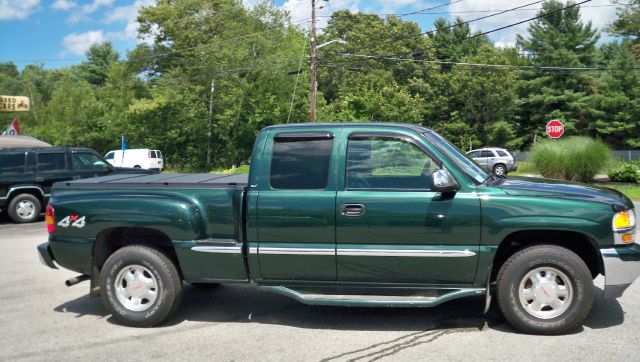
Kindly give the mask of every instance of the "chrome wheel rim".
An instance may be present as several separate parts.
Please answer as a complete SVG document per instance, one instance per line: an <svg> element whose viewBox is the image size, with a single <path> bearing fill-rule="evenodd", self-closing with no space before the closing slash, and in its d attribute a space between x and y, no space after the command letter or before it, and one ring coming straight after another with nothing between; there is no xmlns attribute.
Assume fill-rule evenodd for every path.
<svg viewBox="0 0 640 362"><path fill-rule="evenodd" d="M499 176L501 176L505 174L505 168L502 166L497 166L494 171L495 174Z"/></svg>
<svg viewBox="0 0 640 362"><path fill-rule="evenodd" d="M151 307L158 297L158 284L153 274L146 268L140 265L131 265L122 269L115 278L114 286L117 299L126 309L133 311L143 311Z"/></svg>
<svg viewBox="0 0 640 362"><path fill-rule="evenodd" d="M27 200L23 200L18 203L16 207L16 212L19 217L24 219L28 219L33 217L36 211L36 209L35 204L31 201Z"/></svg>
<svg viewBox="0 0 640 362"><path fill-rule="evenodd" d="M559 316L568 310L572 302L573 292L570 280L566 274L555 268L551 267L541 267L528 272L521 281L519 287L519 300L525 311L536 318L545 319L551 319Z"/></svg>

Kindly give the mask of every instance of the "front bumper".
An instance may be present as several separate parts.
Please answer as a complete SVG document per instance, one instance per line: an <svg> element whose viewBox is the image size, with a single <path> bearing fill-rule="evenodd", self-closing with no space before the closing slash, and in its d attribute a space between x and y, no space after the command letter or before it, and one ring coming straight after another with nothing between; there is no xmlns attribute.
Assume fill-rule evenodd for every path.
<svg viewBox="0 0 640 362"><path fill-rule="evenodd" d="M605 278L605 284L604 297L607 299L620 298L623 293L640 274L640 245L634 243L628 246L600 249L604 264Z"/></svg>
<svg viewBox="0 0 640 362"><path fill-rule="evenodd" d="M40 261L44 264L44 265L54 269L58 269L59 268L55 265L53 256L48 242L46 242L41 244L37 247L39 254Z"/></svg>

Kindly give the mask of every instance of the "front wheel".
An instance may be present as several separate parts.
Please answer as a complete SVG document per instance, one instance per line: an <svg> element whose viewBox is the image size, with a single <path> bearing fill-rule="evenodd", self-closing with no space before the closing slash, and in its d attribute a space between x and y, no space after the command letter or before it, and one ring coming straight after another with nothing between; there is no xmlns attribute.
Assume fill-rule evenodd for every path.
<svg viewBox="0 0 640 362"><path fill-rule="evenodd" d="M124 247L113 253L107 260L102 269L100 277L101 296L104 305L118 322L125 325L137 327L150 327L160 323L170 316L177 307L181 299L182 283L174 263L161 252L152 248L137 245Z"/></svg>
<svg viewBox="0 0 640 362"><path fill-rule="evenodd" d="M567 332L579 326L586 318L591 309L594 298L594 288L591 273L585 263L579 256L568 249L553 245L538 245L523 249L510 257L500 269L497 279L497 290L499 306L505 317L514 327L526 333L541 334L559 334Z"/></svg>

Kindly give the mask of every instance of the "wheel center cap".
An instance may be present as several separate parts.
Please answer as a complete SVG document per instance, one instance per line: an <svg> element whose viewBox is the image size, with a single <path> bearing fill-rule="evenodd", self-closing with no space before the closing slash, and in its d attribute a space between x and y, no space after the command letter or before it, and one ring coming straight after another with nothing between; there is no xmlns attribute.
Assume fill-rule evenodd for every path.
<svg viewBox="0 0 640 362"><path fill-rule="evenodd" d="M144 291L143 284L138 282L136 283L135 283L131 286L130 291L131 295L135 297L140 297L143 295Z"/></svg>
<svg viewBox="0 0 640 362"><path fill-rule="evenodd" d="M535 295L537 299L543 302L548 302L555 299L556 295L556 287L551 283L545 282L541 282L535 289Z"/></svg>

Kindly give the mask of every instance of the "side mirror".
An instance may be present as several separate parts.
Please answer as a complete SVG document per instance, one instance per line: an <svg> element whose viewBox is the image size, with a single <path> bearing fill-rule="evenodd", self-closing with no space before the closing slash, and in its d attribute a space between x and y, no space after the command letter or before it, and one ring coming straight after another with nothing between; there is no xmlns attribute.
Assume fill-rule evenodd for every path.
<svg viewBox="0 0 640 362"><path fill-rule="evenodd" d="M433 191L443 193L452 193L458 191L459 186L451 174L445 169L440 169L432 173L432 177Z"/></svg>

